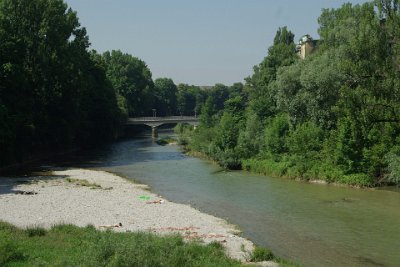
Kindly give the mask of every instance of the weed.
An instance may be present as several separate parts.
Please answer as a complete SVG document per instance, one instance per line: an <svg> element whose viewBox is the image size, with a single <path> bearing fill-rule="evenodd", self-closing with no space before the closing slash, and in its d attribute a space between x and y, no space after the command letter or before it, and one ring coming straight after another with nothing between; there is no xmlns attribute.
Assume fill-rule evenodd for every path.
<svg viewBox="0 0 400 267"><path fill-rule="evenodd" d="M88 187L91 189L101 189L103 188L99 185L95 183L91 183L85 179L81 179L67 178L66 181L70 183L72 183L79 186ZM107 190L111 189L112 188L107 188Z"/></svg>
<svg viewBox="0 0 400 267"><path fill-rule="evenodd" d="M34 228L30 228L26 229L26 232L29 237L42 236L44 236L46 234L46 230L44 228L38 227L32 227Z"/></svg>

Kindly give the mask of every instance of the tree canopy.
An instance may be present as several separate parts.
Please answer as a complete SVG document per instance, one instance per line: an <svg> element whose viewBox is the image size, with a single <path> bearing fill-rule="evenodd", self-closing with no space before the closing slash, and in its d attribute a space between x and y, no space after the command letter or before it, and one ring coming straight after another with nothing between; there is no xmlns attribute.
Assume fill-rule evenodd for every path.
<svg viewBox="0 0 400 267"><path fill-rule="evenodd" d="M345 4L338 9L324 9L318 20L320 39L314 53L302 60L295 53L294 35L285 27L279 28L267 55L259 65L255 66L253 76L246 78L246 83L241 90L242 104L235 95L225 101L225 108L218 113L214 109L214 115L210 114L211 106L206 102L208 119L202 119L203 126L193 134L189 148L200 150L226 167L236 168L240 166L245 169L281 176L308 179L317 179L364 186L378 185L384 183L398 183L400 175L396 164L400 161L400 89L399 46L400 12L397 0L377 0L360 5Z"/></svg>

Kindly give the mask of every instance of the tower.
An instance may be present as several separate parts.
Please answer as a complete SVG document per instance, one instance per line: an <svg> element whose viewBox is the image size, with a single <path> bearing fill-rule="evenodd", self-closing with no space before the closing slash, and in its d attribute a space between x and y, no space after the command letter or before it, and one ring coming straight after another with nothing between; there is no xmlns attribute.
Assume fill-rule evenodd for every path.
<svg viewBox="0 0 400 267"><path fill-rule="evenodd" d="M296 51L300 58L303 59L304 59L313 52L316 47L317 43L317 40L313 40L311 36L307 34L308 35L305 35L300 39L298 44L296 47Z"/></svg>

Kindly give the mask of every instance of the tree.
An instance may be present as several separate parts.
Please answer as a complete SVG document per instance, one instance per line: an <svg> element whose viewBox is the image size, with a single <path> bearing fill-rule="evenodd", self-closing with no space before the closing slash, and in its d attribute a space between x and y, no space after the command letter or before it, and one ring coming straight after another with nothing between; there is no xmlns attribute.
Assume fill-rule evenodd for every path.
<svg viewBox="0 0 400 267"><path fill-rule="evenodd" d="M288 66L296 62L297 56L295 52L294 35L285 27L278 29L274 39L274 44L268 50L268 54L260 64L254 67L254 73L251 77L247 79L247 84L250 88L249 93L249 106L260 119L264 119L268 117L276 114L276 103L273 94L271 90L270 83L276 79L276 75L279 68L284 66Z"/></svg>
<svg viewBox="0 0 400 267"><path fill-rule="evenodd" d="M106 78L104 69L96 63L93 57L87 50L90 44L85 28L81 26L76 14L61 0L0 0L0 116L2 121L0 125L1 139L0 158L7 158L0 165L33 158L37 154L68 149L83 144L104 142L113 138L117 132L120 116L114 90ZM7 153L8 157L4 157L2 153Z"/></svg>
<svg viewBox="0 0 400 267"><path fill-rule="evenodd" d="M154 81L154 90L153 92L155 100L154 102L154 106L157 110L157 114L163 116L170 115L175 115L177 111L177 87L171 79L167 78L159 78Z"/></svg>
<svg viewBox="0 0 400 267"><path fill-rule="evenodd" d="M200 120L201 124L208 128L213 127L214 123L214 116L216 112L215 109L214 102L215 102L212 96L209 96L206 101L201 110Z"/></svg>
<svg viewBox="0 0 400 267"><path fill-rule="evenodd" d="M131 55L123 53L120 51L104 52L103 56L107 68L107 76L118 94L122 96L127 100L127 104L129 116L138 116L151 114L151 111L153 107L153 96L152 98L154 84L152 80L151 73L145 62Z"/></svg>
<svg viewBox="0 0 400 267"><path fill-rule="evenodd" d="M184 84L179 84L178 86L177 99L177 109L180 115L188 115L192 116L196 113L199 113L200 110L204 100L204 92L201 91L200 87L192 85Z"/></svg>

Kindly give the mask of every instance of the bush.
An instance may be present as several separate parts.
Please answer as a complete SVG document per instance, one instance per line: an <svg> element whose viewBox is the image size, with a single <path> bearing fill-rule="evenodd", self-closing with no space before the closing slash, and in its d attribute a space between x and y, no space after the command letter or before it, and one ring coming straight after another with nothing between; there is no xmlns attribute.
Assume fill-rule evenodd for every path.
<svg viewBox="0 0 400 267"><path fill-rule="evenodd" d="M388 153L385 157L385 159L388 165L388 172L387 177L388 181L389 181L398 185L400 184L400 156L394 153Z"/></svg>
<svg viewBox="0 0 400 267"><path fill-rule="evenodd" d="M298 154L304 157L308 157L312 156L314 151L320 151L322 147L323 141L323 131L317 126L311 122L307 122L297 127L294 131L293 130L290 134L287 139L287 146L289 150L292 154Z"/></svg>
<svg viewBox="0 0 400 267"><path fill-rule="evenodd" d="M275 257L271 251L265 248L259 247L255 247L255 248L251 254L250 259L251 262L255 262L270 261L275 259Z"/></svg>
<svg viewBox="0 0 400 267"><path fill-rule="evenodd" d="M338 182L350 185L368 187L373 186L373 177L363 173L357 173L353 174L350 174L341 176L338 180Z"/></svg>
<svg viewBox="0 0 400 267"><path fill-rule="evenodd" d="M289 123L287 115L282 114L276 117L271 120L268 124L265 130L265 144L266 150L275 154L286 152L287 149L286 144L286 137L289 131Z"/></svg>
<svg viewBox="0 0 400 267"><path fill-rule="evenodd" d="M278 176L279 177L283 176L286 174L289 167L289 163L287 162L275 162L274 160L270 159L258 160L260 159L248 159L242 161L242 168L245 170L249 171L266 175Z"/></svg>
<svg viewBox="0 0 400 267"><path fill-rule="evenodd" d="M340 179L344 174L342 170L332 164L324 162L322 163L318 163L314 164L314 165L310 171L311 172L313 173L313 178L324 180L327 182L334 182Z"/></svg>

